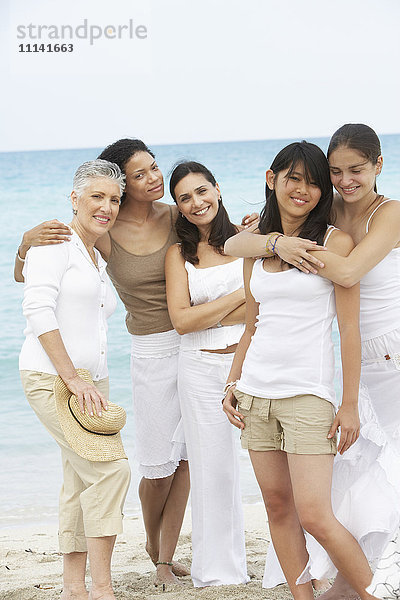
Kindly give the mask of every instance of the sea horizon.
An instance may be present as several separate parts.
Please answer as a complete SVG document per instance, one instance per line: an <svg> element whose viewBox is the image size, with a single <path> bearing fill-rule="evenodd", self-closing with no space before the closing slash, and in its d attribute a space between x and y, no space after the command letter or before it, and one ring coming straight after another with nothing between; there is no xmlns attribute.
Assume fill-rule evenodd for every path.
<svg viewBox="0 0 400 600"><path fill-rule="evenodd" d="M3 525L35 522L46 517L55 518L58 508L58 494L61 483L61 465L58 447L37 419L24 397L18 371L18 354L24 338L25 321L21 309L23 286L12 279L15 254L24 231L46 220L55 218L68 223L71 217L69 197L74 172L78 165L97 156L101 148L89 148L0 152L0 196L6 223L1 241L0 268L3 301L0 307L0 357L2 401L0 407L0 521ZM242 216L253 211L260 212L264 201L265 171L280 148L294 139L280 139L178 144L150 145L166 178L173 164L182 159L202 161L211 169L220 185L225 205L233 221L240 222ZM127 514L137 514L139 507L137 488L139 478L134 457L134 429L129 368L130 338L125 326L125 311L119 300L117 309L109 323L109 363L111 399L121 404L127 410L128 420L123 435L133 474L132 484L127 501ZM386 134L381 136L385 167L377 182L380 192L393 198L400 198L400 134ZM259 502L261 498L247 454L236 442L240 459L243 502L248 503ZM330 138L307 138L326 149ZM335 334L336 352L338 357L337 332ZM172 199L166 194L164 201L171 203Z"/></svg>

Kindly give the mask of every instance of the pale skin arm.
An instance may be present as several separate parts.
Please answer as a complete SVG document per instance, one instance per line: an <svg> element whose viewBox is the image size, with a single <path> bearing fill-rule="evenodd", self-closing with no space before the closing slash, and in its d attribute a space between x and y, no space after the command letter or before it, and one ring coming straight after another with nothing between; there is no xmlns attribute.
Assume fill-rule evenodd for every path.
<svg viewBox="0 0 400 600"><path fill-rule="evenodd" d="M27 252L31 246L37 246L53 244L59 244L69 240L72 232L68 226L55 219L44 222L33 228L25 232L23 235L22 241L18 249L18 253L21 259L25 259ZM24 263L16 257L14 267L14 279L18 282L24 282L22 271Z"/></svg>
<svg viewBox="0 0 400 600"><path fill-rule="evenodd" d="M357 283L389 253L400 242L400 202L394 201L383 205L374 216L370 224L368 233L350 253L347 257L340 256L327 251L324 255L324 269L318 269L318 274L336 283L345 287L350 287Z"/></svg>
<svg viewBox="0 0 400 600"><path fill-rule="evenodd" d="M316 274L315 266L322 268L324 265L318 257L309 254L310 250L325 251L324 247L317 244L313 241L297 237L281 236L276 240L275 252L286 262L295 266L305 273L311 272ZM266 250L266 244L271 234L263 235L256 229L252 231L243 231L228 239L225 244L224 251L227 255L247 258L252 257L262 257L271 256L271 252ZM301 266L298 262L302 260Z"/></svg>
<svg viewBox="0 0 400 600"><path fill-rule="evenodd" d="M45 333L39 336L38 339L52 362L56 370L72 394L76 395L82 414L86 405L87 412L91 415L94 413L101 417L103 407L107 411L108 402L95 386L85 381L79 377L71 360L66 350L62 339L59 330L57 329Z"/></svg>
<svg viewBox="0 0 400 600"><path fill-rule="evenodd" d="M184 260L182 256L178 245L174 245L168 249L165 263L166 285L168 308L172 324L178 333L182 335L190 332L203 330L214 326L223 319L230 313L244 303L244 290L242 288L216 300L195 306L191 306L187 274L184 264Z"/></svg>
<svg viewBox="0 0 400 600"><path fill-rule="evenodd" d="M342 364L343 382L342 402L328 435L331 439L340 426L340 438L337 451L342 454L359 438L360 424L358 410L358 398L361 362L361 347L359 327L359 283L348 289L335 283L335 293L337 316L340 335L341 359ZM333 232L329 239L327 246L331 252L346 256L352 251L354 244L350 236L338 230Z"/></svg>
<svg viewBox="0 0 400 600"><path fill-rule="evenodd" d="M255 325L259 310L259 305L255 300L250 291L250 281L254 260L247 257L244 262L244 282L246 298L245 330L237 346L231 369L228 378L228 382L232 382L237 381L240 377L244 360L253 335L255 332ZM233 394L234 387L230 388L223 401L223 409L227 417L231 424L240 429L244 428L243 416L236 408L237 402Z"/></svg>

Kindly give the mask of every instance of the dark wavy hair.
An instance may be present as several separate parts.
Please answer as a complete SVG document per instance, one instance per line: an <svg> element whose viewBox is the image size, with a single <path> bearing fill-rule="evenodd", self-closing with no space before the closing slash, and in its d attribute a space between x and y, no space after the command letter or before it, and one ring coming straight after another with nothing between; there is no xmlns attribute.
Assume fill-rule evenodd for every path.
<svg viewBox="0 0 400 600"><path fill-rule="evenodd" d="M381 154L381 146L379 138L373 129L367 125L363 124L346 124L341 127L333 134L329 144L327 153L328 159L331 153L340 147L348 148L358 152L374 165L376 165L378 158ZM376 181L374 191L377 192Z"/></svg>
<svg viewBox="0 0 400 600"><path fill-rule="evenodd" d="M125 170L126 164L130 158L139 152L145 152L149 154L154 158L156 158L154 154L141 139L130 138L125 138L116 141L105 148L97 158L105 160L115 163L120 167L121 171L125 174ZM121 197L121 204L123 203L126 197L126 187L125 192Z"/></svg>
<svg viewBox="0 0 400 600"><path fill-rule="evenodd" d="M184 259L194 265L198 264L199 260L197 254L197 250L200 239L200 234L197 226L190 222L179 212L176 223L176 231L181 244L181 252ZM237 233L237 229L235 225L231 223L227 212L220 197L218 211L211 224L211 228L209 237L208 244L212 246L222 255L224 244L228 238ZM212 173L203 165L197 162L191 161L184 161L176 165L172 172L170 180L170 193L176 204L175 189L177 185L183 178L192 173L203 175L207 181L215 187L216 181Z"/></svg>
<svg viewBox="0 0 400 600"><path fill-rule="evenodd" d="M308 215L297 236L316 241L319 245L323 243L330 217L333 198L333 191L331 182L328 162L322 150L317 145L304 141L292 143L281 150L272 162L270 169L277 175L282 171L288 170L286 177L290 177L299 166L303 167L306 183L315 183L321 191L321 197L318 203ZM260 216L259 229L263 235L274 231L283 233L282 222L275 192L266 185L266 202Z"/></svg>

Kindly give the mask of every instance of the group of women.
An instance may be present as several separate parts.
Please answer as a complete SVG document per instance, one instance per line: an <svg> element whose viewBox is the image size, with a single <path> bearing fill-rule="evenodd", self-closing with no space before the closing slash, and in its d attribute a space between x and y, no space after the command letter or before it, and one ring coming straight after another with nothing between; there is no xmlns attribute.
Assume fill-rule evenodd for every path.
<svg viewBox="0 0 400 600"><path fill-rule="evenodd" d="M376 192L376 178L382 167L379 139L366 125L345 125L332 136L327 159L316 145L305 142L291 144L278 153L266 175L266 202L256 232L238 231L223 206L220 188L208 168L196 162L179 163L171 174L170 191L177 208L159 202L164 193L163 179L152 152L139 140L122 139L103 150L97 162L122 171L126 186L117 193L109 175L89 175L84 186L73 192L72 241L68 227L54 220L26 232L16 257L15 279L25 281L24 311L28 320L27 334L47 353L50 366L27 359L20 364L22 373L36 372L26 396L40 398L46 388L49 413L52 385L39 386L44 375L59 376L84 409L98 414L107 402L97 385L101 360L84 361L62 334L74 320L62 312L68 293L66 273L74 272L73 261L62 247L82 244L81 253L99 273L102 259L127 312L127 327L132 339L131 363L137 454L142 476L139 491L147 539L146 548L157 569L157 582L177 583L187 569L173 559L189 491L189 463L192 500L192 580L196 587L247 582L243 521L233 425L241 429L242 446L248 450L267 510L273 545L268 555L263 585L267 587L287 580L294 598L302 600L313 598L311 580L339 574L325 598L379 597L393 582L373 581L369 562L378 561L400 521L399 443L400 409L393 397L399 369L400 331L400 205ZM65 552L63 599L87 597L81 577L72 578L74 560L82 572L88 547L93 583L91 598L114 599L109 569L112 547L120 525L95 535L83 498L98 482L84 477L76 466L75 478L81 482L69 494L75 498L75 516L81 528L69 529L71 538L87 537L85 547L75 541ZM341 337L342 401L336 413L331 327L336 313ZM108 576L99 583L96 568L99 555L91 540L105 539ZM76 367L89 369L95 384L77 385ZM75 300L75 327L80 328L78 306L89 302L83 291ZM126 479L120 482L119 507L125 495ZM62 447L66 445L36 412ZM341 430L335 462L337 429ZM43 322L43 309L53 315ZM73 585L78 586L80 596L73 596ZM339 194L333 197L332 183Z"/></svg>

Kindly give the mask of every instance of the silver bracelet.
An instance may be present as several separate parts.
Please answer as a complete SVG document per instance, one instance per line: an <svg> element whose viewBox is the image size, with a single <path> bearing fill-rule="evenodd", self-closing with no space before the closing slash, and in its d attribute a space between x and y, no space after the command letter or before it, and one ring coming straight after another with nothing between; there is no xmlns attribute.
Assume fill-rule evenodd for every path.
<svg viewBox="0 0 400 600"><path fill-rule="evenodd" d="M19 248L18 247L16 254L17 259L21 262L24 263L25 263L25 259L20 256L19 252Z"/></svg>
<svg viewBox="0 0 400 600"><path fill-rule="evenodd" d="M225 397L229 390L236 385L239 380L238 380L227 383L224 387L223 390L224 397Z"/></svg>

